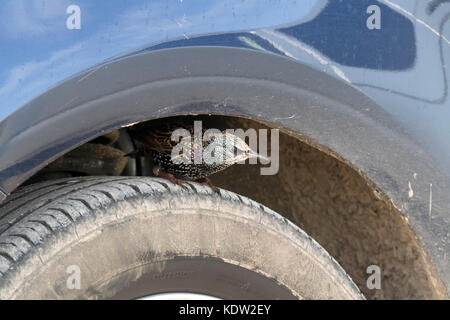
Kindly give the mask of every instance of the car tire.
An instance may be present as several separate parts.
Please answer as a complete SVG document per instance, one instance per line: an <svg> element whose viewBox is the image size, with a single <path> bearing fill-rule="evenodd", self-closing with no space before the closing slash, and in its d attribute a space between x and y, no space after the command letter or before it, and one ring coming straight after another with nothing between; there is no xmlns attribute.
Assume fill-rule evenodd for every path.
<svg viewBox="0 0 450 320"><path fill-rule="evenodd" d="M341 267L321 246L295 225L271 210L249 199L221 189L216 194L207 186L189 182L183 188L163 179L142 177L84 177L58 180L27 186L14 193L0 205L0 299L134 299L169 292L189 292L227 299L363 299L361 293Z"/></svg>

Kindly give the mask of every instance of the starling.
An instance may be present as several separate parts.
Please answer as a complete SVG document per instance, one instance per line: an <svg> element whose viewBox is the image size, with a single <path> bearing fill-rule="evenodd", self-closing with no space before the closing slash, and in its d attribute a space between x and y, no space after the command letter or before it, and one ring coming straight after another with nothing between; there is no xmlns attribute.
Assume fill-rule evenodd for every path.
<svg viewBox="0 0 450 320"><path fill-rule="evenodd" d="M149 156L153 159L153 173L157 176L167 179L183 187L183 180L192 180L209 185L217 193L217 189L207 177L225 169L236 163L252 158L259 158L268 161L268 159L254 151L246 144L244 140L232 133L216 129L212 131L202 128L200 139L194 139L195 131L194 124L168 121L159 123L155 125L135 128L129 132L136 144L136 155ZM175 130L182 130L183 136L175 140L173 134ZM201 158L198 162L199 153Z"/></svg>

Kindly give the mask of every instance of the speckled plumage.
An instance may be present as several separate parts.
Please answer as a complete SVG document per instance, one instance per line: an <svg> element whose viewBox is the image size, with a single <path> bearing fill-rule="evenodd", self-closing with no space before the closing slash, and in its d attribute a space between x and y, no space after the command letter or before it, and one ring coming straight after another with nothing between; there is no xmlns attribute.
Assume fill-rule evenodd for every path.
<svg viewBox="0 0 450 320"><path fill-rule="evenodd" d="M133 131L132 135L137 144L138 153L144 155L148 155L153 158L154 165L158 166L163 171L172 175L178 179L183 179L196 180L203 179L215 173L225 169L233 164L228 162L209 164L203 162L199 164L194 164L194 146L191 147L191 163L181 163L177 164L173 162L171 156L172 150L177 143L171 140L172 131L181 128L188 130L193 138L194 134L194 129L193 125L187 125L182 123L172 122L161 123L156 126L149 127ZM205 142L202 147L206 148L210 142ZM204 127L202 134L207 130Z"/></svg>

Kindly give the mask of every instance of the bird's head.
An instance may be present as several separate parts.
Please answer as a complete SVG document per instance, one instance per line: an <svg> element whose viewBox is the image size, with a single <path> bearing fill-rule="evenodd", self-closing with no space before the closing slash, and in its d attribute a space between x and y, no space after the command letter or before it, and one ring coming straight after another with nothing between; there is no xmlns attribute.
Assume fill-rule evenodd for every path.
<svg viewBox="0 0 450 320"><path fill-rule="evenodd" d="M264 161L269 161L268 158L251 149L243 139L233 133L227 132L217 132L211 134L209 139L210 143L205 147L203 154L204 161L208 163L222 163L230 165L252 158L258 158Z"/></svg>

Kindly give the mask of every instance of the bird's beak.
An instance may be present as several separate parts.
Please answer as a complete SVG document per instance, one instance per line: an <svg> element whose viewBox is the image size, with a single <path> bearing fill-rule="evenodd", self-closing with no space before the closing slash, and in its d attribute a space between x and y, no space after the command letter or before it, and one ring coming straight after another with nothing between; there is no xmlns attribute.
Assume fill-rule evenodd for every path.
<svg viewBox="0 0 450 320"><path fill-rule="evenodd" d="M270 162L270 158L268 158L252 150L249 150L248 154L249 156L249 158L258 158L263 160L263 162L267 162L268 163Z"/></svg>

